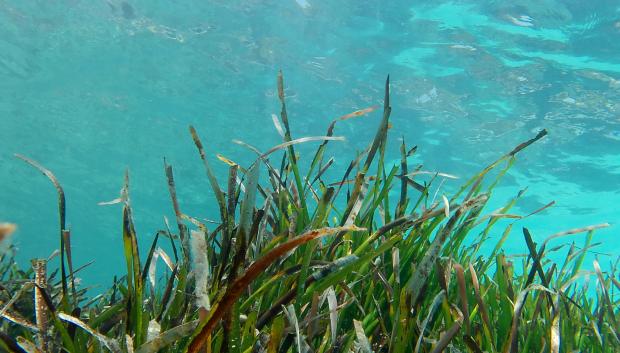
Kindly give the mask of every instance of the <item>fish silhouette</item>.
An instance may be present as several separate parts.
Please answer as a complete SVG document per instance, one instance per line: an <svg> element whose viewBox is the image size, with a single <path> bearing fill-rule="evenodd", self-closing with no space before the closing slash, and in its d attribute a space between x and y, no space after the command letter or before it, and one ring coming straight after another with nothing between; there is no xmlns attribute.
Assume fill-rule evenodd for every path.
<svg viewBox="0 0 620 353"><path fill-rule="evenodd" d="M135 12L133 7L128 3L124 1L121 4L122 17L128 20L135 18Z"/></svg>
<svg viewBox="0 0 620 353"><path fill-rule="evenodd" d="M120 6L120 14L124 19L129 20L134 19L136 16L135 11L132 5L125 1L123 1L118 5L111 1L106 1L112 12L116 15L119 8Z"/></svg>

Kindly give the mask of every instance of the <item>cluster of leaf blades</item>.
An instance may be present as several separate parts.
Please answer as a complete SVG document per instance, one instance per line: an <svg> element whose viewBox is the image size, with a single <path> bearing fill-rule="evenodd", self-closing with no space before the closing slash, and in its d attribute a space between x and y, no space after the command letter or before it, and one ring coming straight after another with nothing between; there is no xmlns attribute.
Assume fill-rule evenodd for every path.
<svg viewBox="0 0 620 353"><path fill-rule="evenodd" d="M112 202L122 205L121 235L128 272L104 293L89 299L86 290L77 287L74 279L81 268L73 268L69 233L65 226L65 200L61 185L50 171L26 157L18 156L47 176L58 190L60 221L60 270L41 278L34 269L23 271L16 266L11 252L4 253L0 267L0 348L12 352L228 352L233 353L336 352L617 352L620 348L620 308L616 262L604 273L595 260L593 272L580 269L588 252L592 252L594 231L605 224L553 234L548 240L579 233L587 233L583 247L573 242L547 249L548 241L536 245L526 227L522 231L529 254L511 258L502 251L502 245L513 232L513 226L523 217L509 212L525 191L519 192L506 206L494 211L484 209L496 185L514 163L517 153L547 135L543 130L470 178L451 198L432 196L431 189L442 177L439 173L423 182L418 168L410 172L407 160L416 150L401 143L401 164L392 165L384 160L391 112L388 77L386 84L382 119L373 142L349 166L336 184L325 181L334 160L325 156L327 142L341 139L333 136L336 123L374 110L368 108L332 121L325 136L292 139L286 107L281 73L278 77L278 94L281 105L280 117L273 120L284 141L265 153L245 144L259 156L248 169L222 156L217 156L230 167L224 189L217 179L196 128L189 128L216 199L220 220L210 225L184 213L178 201L172 166L164 166L177 226L156 232L146 257L139 256L138 238L133 225L128 173L119 198ZM294 146L309 141L322 141L303 173ZM481 244L499 238L491 254L480 254ZM548 254L565 250L565 262L559 265L550 260ZM163 278L156 278L158 261L167 267ZM592 276L595 291L580 283ZM282 152L282 158L272 163L274 152Z"/></svg>

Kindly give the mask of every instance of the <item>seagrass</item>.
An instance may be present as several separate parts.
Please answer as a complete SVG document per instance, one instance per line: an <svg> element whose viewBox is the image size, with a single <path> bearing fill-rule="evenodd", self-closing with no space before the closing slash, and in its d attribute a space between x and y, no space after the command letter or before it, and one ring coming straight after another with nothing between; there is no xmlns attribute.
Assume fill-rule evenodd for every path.
<svg viewBox="0 0 620 353"><path fill-rule="evenodd" d="M390 83L386 80L379 126L373 140L341 170L335 170L334 156L327 156L327 145L342 143L343 137L333 136L339 124L354 124L357 119L372 119L376 106L345 112L328 126L325 136L293 138L286 103L282 73L277 80L280 115L271 118L282 139L264 152L242 141L256 159L248 167L222 156L197 133L207 127L191 127L187 143L197 146L197 168L204 168L211 190L213 214L187 215L177 195L184 186L175 184L172 166L163 163L175 226L165 223L153 234L137 234L131 217L136 211L130 201L129 172L125 177L120 197L101 206L118 208L118 251L124 252L127 272L119 278L99 278L106 290L94 296L74 278L89 267L74 268L70 236L64 225L68 207L60 182L47 168L30 158L16 155L47 177L57 189L60 233L59 257L60 278L51 258L46 272L42 266L21 269L15 261L15 249L9 246L0 256L0 350L12 352L198 352L263 353L306 352L533 352L616 352L620 350L618 255L598 254L590 267L588 262L598 245L594 232L608 223L557 232L547 238L525 227L530 217L546 217L539 213L555 204L550 199L544 207L521 214L514 209L527 190L521 190L500 209L486 209L496 187L517 161L518 156L548 134L542 130L472 176L451 196L438 193L437 185L456 177L448 173L429 171L406 162L418 149L401 141L397 161L385 156L390 134L398 128L391 125ZM503 243L510 237L523 237L525 255L513 256L504 252ZM298 143L319 145L309 159L295 151ZM214 171L220 167L229 168L228 179L221 186ZM552 261L556 252L562 252L562 264ZM7 237L16 227L2 226ZM482 253L483 244L490 245L491 251Z"/></svg>

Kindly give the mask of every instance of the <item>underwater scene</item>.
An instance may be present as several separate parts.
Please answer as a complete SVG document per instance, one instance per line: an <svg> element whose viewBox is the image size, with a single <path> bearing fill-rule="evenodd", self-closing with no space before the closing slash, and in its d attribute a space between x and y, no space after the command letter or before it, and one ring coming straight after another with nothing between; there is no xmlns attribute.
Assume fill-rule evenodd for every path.
<svg viewBox="0 0 620 353"><path fill-rule="evenodd" d="M9 300L24 301L20 324L3 316L0 331L19 333L21 340L4 337L0 351L50 352L62 346L67 351L212 352L441 352L589 351L612 352L620 346L619 299L620 221L620 3L612 0L421 1L337 0L156 1L152 0L40 1L0 0L0 237L4 260L12 259L0 281L0 312L9 314ZM50 296L41 289L34 259L48 259ZM574 309L583 315L582 329L564 335ZM39 305L47 304L49 327L40 326ZM66 199L59 233L59 186ZM513 287L497 277L501 270L517 278ZM32 282L23 299L10 289ZM194 266L201 261L209 269L202 278ZM534 316L522 325L512 313ZM497 301L497 308L483 309L485 300ZM567 289L584 296L557 294ZM416 244L418 231L428 236Z"/></svg>

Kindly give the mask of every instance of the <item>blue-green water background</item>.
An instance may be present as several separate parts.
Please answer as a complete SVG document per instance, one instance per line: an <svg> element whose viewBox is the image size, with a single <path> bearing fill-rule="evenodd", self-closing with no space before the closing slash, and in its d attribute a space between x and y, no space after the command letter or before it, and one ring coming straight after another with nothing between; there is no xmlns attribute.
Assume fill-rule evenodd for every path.
<svg viewBox="0 0 620 353"><path fill-rule="evenodd" d="M137 230L143 249L149 245L155 230L163 228L163 216L172 214L164 176L162 156L174 166L180 204L185 213L215 220L218 214L201 164L186 128L190 123L196 125L221 176L227 167L215 160L215 152L246 164L253 158L252 153L230 141L238 138L264 150L282 141L271 123L271 114L279 111L275 92L277 69L284 70L293 136L323 135L332 118L382 102L382 84L388 72L392 78L392 119L390 159L397 159L400 137L419 148L412 165L423 162L426 170L441 171L465 178L545 127L551 135L524 152L494 197L499 205L527 185L527 193L515 212L528 213L555 199L556 206L519 224L529 227L538 241L560 230L610 221L612 227L597 233L604 262L616 259L620 251L617 226L620 199L620 5L615 1L443 1L423 2L370 0L137 1L0 1L0 221L12 221L20 226L12 241L19 246L19 260L47 256L58 247L56 193L47 179L12 155L21 152L53 170L65 189L74 256L77 266L95 258L96 262L82 275L88 283L106 284L123 269L120 206L98 207L97 203L118 197L125 167L131 171L131 193ZM348 140L331 144L340 171L372 138L381 114L376 112L367 117L340 124L335 132ZM506 251L513 254L526 252L520 232L516 230L506 244ZM298 147L302 157L311 151L311 146Z"/></svg>

